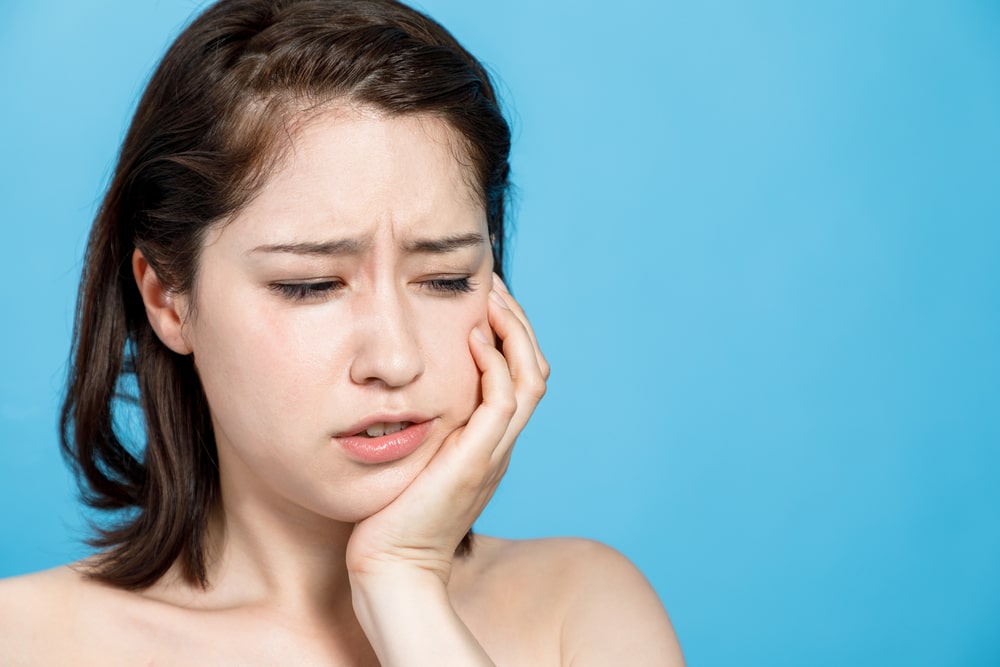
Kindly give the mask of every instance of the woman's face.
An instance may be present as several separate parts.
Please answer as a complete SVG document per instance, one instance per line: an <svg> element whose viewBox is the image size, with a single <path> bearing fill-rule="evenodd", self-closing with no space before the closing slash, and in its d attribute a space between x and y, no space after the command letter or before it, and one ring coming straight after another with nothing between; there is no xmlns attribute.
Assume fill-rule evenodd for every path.
<svg viewBox="0 0 1000 667"><path fill-rule="evenodd" d="M210 231L204 244L194 296L195 308L182 330L202 380L213 418L226 503L270 503L353 523L391 502L425 466L447 434L466 422L479 400L479 374L469 351L468 337L474 326L489 334L486 313L493 267L484 209L471 190L471 175L459 161L456 138L442 120L412 116L388 118L371 111L340 108L310 119L293 137L290 151L257 196L233 221ZM368 436L401 427L402 432L380 437Z"/></svg>

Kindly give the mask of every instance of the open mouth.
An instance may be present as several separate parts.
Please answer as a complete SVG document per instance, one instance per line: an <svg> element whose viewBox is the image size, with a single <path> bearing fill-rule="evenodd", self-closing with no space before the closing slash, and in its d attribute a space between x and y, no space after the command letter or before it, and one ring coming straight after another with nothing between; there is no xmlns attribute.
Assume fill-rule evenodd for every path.
<svg viewBox="0 0 1000 667"><path fill-rule="evenodd" d="M367 437L374 438L392 434L400 431L412 425L413 422L403 421L405 422L379 422L371 425L364 430L353 435L356 437Z"/></svg>
<svg viewBox="0 0 1000 667"><path fill-rule="evenodd" d="M367 427L349 435L334 436L336 445L350 458L362 464L379 464L388 463L405 458L415 451L426 441L434 423L434 419L427 419L417 415L398 415L409 416L417 421L387 421L370 423Z"/></svg>

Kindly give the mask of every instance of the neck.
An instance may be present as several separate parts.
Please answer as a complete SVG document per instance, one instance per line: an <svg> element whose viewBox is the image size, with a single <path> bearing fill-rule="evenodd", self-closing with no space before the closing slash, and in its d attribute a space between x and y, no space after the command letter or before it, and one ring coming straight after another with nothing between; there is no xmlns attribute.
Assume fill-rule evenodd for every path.
<svg viewBox="0 0 1000 667"><path fill-rule="evenodd" d="M274 629L270 637L290 636L297 647L336 656L346 664L377 664L369 642L355 614L345 559L347 545L354 524L335 521L307 512L301 507L277 503L258 494L240 493L222 483L220 502L210 518L206 542L209 584L206 589L185 583L177 565L143 595L185 609L209 611L225 611L228 618L237 618L243 627L266 627Z"/></svg>
<svg viewBox="0 0 1000 667"><path fill-rule="evenodd" d="M330 616L353 617L350 586L345 561L347 544L353 525L311 515L304 516L301 508L286 512L272 506L262 507L263 503L237 502L223 496L223 500L210 525L209 538L209 579L212 591L228 605L263 607L298 617L312 617L330 620Z"/></svg>
<svg viewBox="0 0 1000 667"><path fill-rule="evenodd" d="M221 479L219 501L211 516L205 541L209 583L207 589L192 587L183 582L176 567L149 591L150 596L186 607L221 610L243 609L279 617L303 628L318 624L328 628L332 625L346 629L358 627L353 608L345 557L353 525L321 516L276 495L262 485L251 482L247 476L225 474L227 467L220 464Z"/></svg>

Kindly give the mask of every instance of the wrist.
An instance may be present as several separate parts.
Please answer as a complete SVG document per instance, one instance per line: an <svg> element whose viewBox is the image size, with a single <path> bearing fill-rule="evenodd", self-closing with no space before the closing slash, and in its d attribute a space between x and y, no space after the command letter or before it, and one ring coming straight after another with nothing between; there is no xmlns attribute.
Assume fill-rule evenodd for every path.
<svg viewBox="0 0 1000 667"><path fill-rule="evenodd" d="M370 600L379 600L384 597L399 605L409 602L448 601L447 581L437 572L417 566L400 564L401 565L380 565L357 570L349 570L349 580L354 598L363 597Z"/></svg>
<svg viewBox="0 0 1000 667"><path fill-rule="evenodd" d="M358 620L382 665L438 665L442 664L491 665L490 660L452 606L446 584L436 573L417 567L400 566L372 571L350 573L353 606Z"/></svg>
<svg viewBox="0 0 1000 667"><path fill-rule="evenodd" d="M393 586L410 580L417 586L435 582L446 586L450 578L452 563L450 558L423 553L408 553L396 555L380 554L374 557L348 557L347 570L352 583L368 587L378 587L383 581Z"/></svg>

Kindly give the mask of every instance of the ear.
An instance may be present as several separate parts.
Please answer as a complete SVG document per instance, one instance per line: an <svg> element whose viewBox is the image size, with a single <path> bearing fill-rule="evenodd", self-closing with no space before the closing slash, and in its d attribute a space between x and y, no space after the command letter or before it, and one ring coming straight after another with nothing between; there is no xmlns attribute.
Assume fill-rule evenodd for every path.
<svg viewBox="0 0 1000 667"><path fill-rule="evenodd" d="M172 351L184 355L192 353L192 349L184 335L183 326L188 304L187 299L165 288L153 269L140 250L135 248L132 258L133 273L140 293L144 303L148 321L159 338Z"/></svg>

